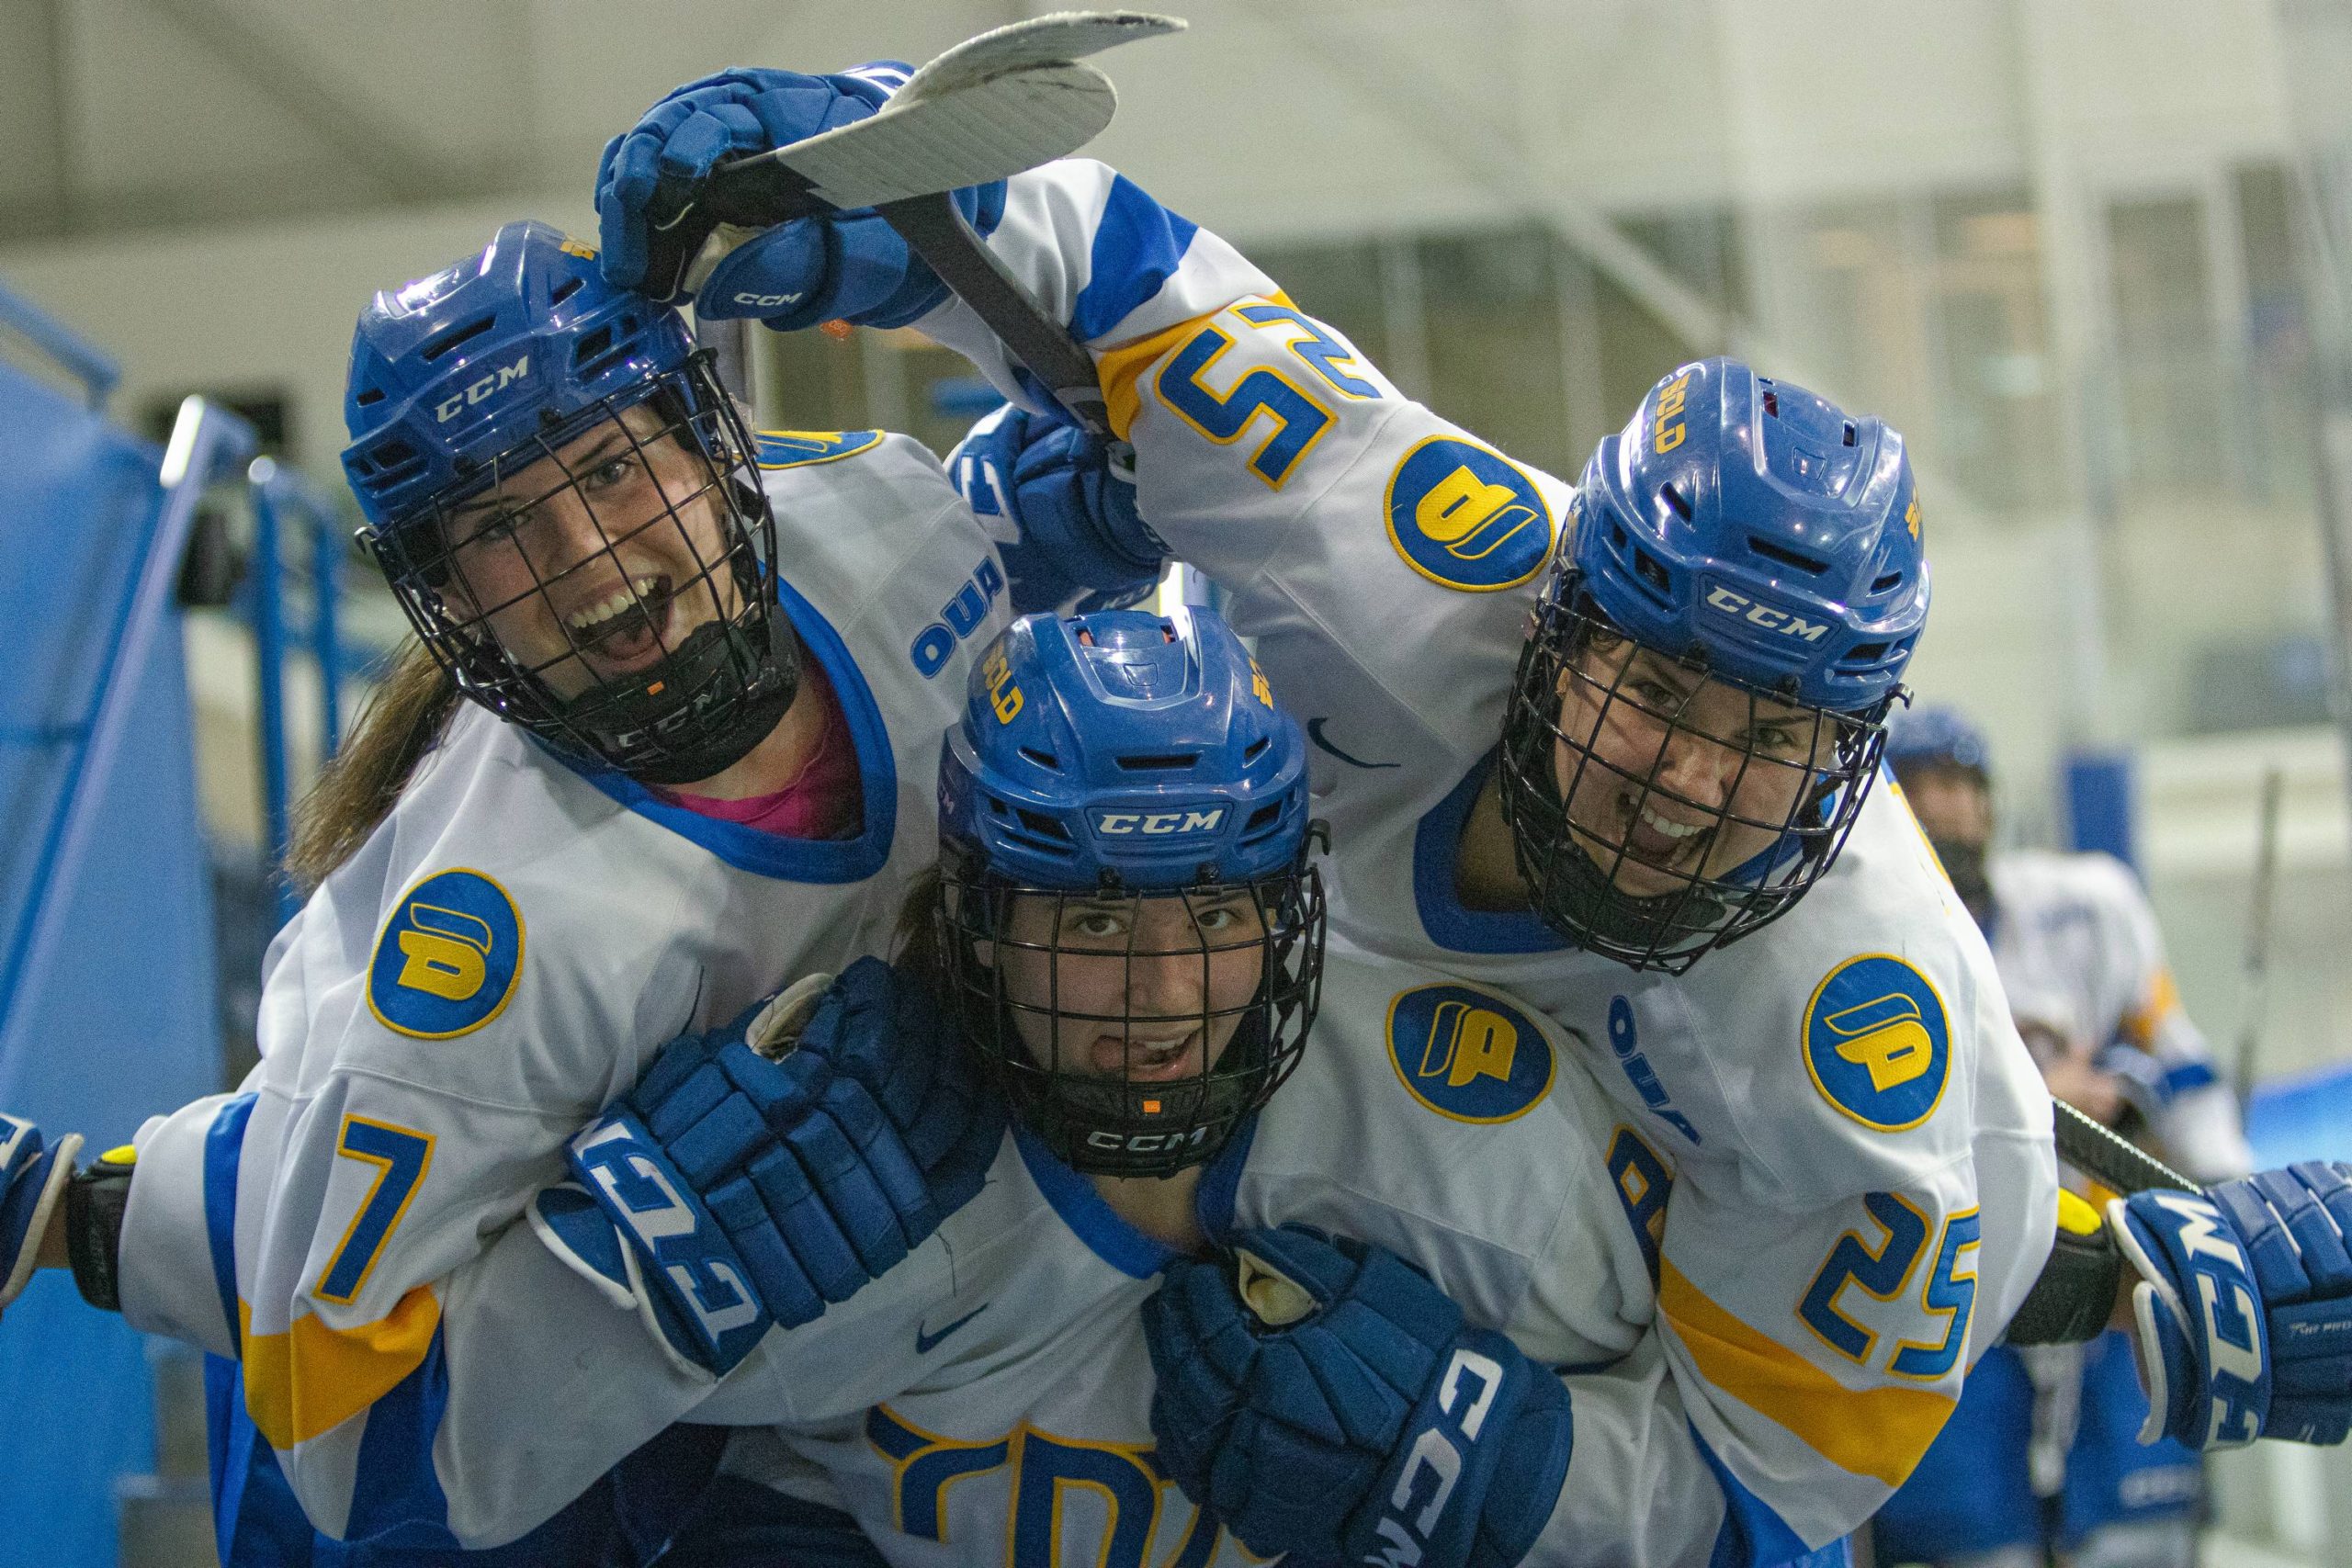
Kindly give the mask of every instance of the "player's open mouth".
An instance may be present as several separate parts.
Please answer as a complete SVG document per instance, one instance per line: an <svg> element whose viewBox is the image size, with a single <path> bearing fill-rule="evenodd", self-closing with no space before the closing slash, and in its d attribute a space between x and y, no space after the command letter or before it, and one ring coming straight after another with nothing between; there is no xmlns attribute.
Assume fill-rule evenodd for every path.
<svg viewBox="0 0 2352 1568"><path fill-rule="evenodd" d="M1614 805L1622 825L1623 841L1630 852L1627 870L1686 874L1702 863L1715 834L1716 823L1682 821L1668 814L1645 793L1622 792Z"/></svg>
<svg viewBox="0 0 2352 1568"><path fill-rule="evenodd" d="M674 602L671 580L662 573L632 577L600 598L566 615L563 621L575 648L603 671L615 672L639 667L661 656L670 645L668 634Z"/></svg>
<svg viewBox="0 0 2352 1568"><path fill-rule="evenodd" d="M1124 1039L1112 1035L1099 1036L1092 1050L1096 1064L1111 1074L1122 1074L1131 1082L1163 1082L1196 1075L1200 1069L1195 1045L1201 1036L1196 1029L1180 1034L1153 1037L1136 1035Z"/></svg>

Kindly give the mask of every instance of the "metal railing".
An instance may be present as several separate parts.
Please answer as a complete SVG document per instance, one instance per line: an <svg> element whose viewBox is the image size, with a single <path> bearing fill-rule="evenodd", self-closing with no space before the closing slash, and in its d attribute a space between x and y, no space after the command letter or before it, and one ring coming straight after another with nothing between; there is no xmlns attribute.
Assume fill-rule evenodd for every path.
<svg viewBox="0 0 2352 1568"><path fill-rule="evenodd" d="M289 919L300 903L284 870L291 838L291 751L287 717L287 668L295 646L287 623L288 590L296 579L286 536L292 530L307 534L310 623L301 640L316 665L321 687L321 763L334 754L341 733L340 682L348 661L342 645L337 611L345 525L331 502L300 477L266 457L254 459L247 472L255 529L245 592L257 663L256 740L263 789L265 846L277 925Z"/></svg>
<svg viewBox="0 0 2352 1568"><path fill-rule="evenodd" d="M102 409L119 377L119 368L115 360L31 302L0 286L0 325L13 330L84 384L86 405L94 410Z"/></svg>
<svg viewBox="0 0 2352 1568"><path fill-rule="evenodd" d="M210 480L248 459L255 445L254 432L243 420L195 396L181 404L159 471L162 494L130 592L122 597L107 637L85 736L66 763L55 811L33 867L23 905L27 914L0 965L0 1057L6 1056L27 976L44 973L59 938L68 901L54 895L70 883L88 847L104 782L128 739L139 672L146 668L154 637L178 623L170 611L184 549L194 525L199 498Z"/></svg>

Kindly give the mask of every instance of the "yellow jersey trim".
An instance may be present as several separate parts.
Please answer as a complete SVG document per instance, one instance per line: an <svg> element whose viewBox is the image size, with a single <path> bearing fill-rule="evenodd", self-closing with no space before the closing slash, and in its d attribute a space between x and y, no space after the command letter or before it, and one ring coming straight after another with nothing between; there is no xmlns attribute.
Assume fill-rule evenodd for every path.
<svg viewBox="0 0 2352 1568"><path fill-rule="evenodd" d="M1894 1488L1906 1479L1951 1413L1956 1399L1943 1393L1906 1387L1849 1388L1804 1358L1752 1327L1707 1297L1668 1260L1661 1259L1659 1308L1709 1382L1792 1432L1826 1459L1854 1474L1869 1475Z"/></svg>
<svg viewBox="0 0 2352 1568"><path fill-rule="evenodd" d="M424 1363L440 1322L440 1303L429 1285L409 1291L385 1318L350 1329L335 1329L313 1314L297 1317L288 1332L259 1336L250 1334L251 1308L241 1300L239 1306L245 1398L255 1426L275 1448L284 1450L326 1433L373 1404Z"/></svg>

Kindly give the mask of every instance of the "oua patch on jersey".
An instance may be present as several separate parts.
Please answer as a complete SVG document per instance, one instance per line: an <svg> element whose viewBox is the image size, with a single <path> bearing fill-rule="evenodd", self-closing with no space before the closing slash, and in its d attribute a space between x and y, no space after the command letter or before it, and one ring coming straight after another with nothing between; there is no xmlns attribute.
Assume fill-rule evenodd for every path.
<svg viewBox="0 0 2352 1568"><path fill-rule="evenodd" d="M1457 985L1438 984L1396 994L1389 1005L1387 1032L1393 1066L1407 1090L1427 1109L1454 1121L1480 1123L1503 1122L1521 1116L1546 1096L1557 1065L1549 1040L1523 1013L1496 996Z"/></svg>
<svg viewBox="0 0 2352 1568"><path fill-rule="evenodd" d="M1449 436L1431 436L1417 444L1401 458L1387 485L1385 513L1389 536L1397 551L1414 570L1443 586L1467 592L1492 592L1526 582L1541 570L1552 550L1553 525L1548 507L1530 477L1503 456L1474 443Z"/></svg>
<svg viewBox="0 0 2352 1568"><path fill-rule="evenodd" d="M477 1030L497 1017L514 995L522 966L526 929L513 899L496 882L478 871L458 868L437 872L413 886L397 902L380 934L369 966L368 994L371 1012L390 1030L419 1039L447 1039Z"/></svg>
<svg viewBox="0 0 2352 1568"><path fill-rule="evenodd" d="M760 468L771 471L831 461L868 450L881 442L885 433L877 429L842 432L797 432L763 431L755 433L755 462Z"/></svg>
<svg viewBox="0 0 2352 1568"><path fill-rule="evenodd" d="M1888 954L1864 954L1849 959L1832 970L1810 998L1804 1019L1803 1038L1808 1071L1823 1097L1846 1116L1873 1130L1896 1133L1919 1125L1934 1112L1945 1088L1950 1066L1950 1028L1945 1008L1930 981L1910 963Z"/></svg>

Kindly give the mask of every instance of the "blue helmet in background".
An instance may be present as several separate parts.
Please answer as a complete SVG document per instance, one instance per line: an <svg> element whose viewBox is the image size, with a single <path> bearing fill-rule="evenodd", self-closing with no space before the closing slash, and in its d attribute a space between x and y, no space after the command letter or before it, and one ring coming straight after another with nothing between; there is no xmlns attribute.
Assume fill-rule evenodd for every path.
<svg viewBox="0 0 2352 1568"><path fill-rule="evenodd" d="M1955 705L1932 705L1895 711L1889 718L1884 760L1905 791L1944 872L1963 904L1989 936L1993 929L1995 901L1987 866L1992 828L1990 749L1984 732ZM1929 810L1923 772L1950 768L1972 778L1984 795L1974 809L1948 795Z"/></svg>
<svg viewBox="0 0 2352 1568"><path fill-rule="evenodd" d="M610 766L652 784L690 784L724 771L771 732L797 691L797 646L775 602L775 525L752 463L750 435L676 311L605 283L593 249L540 222L506 223L485 250L424 279L377 295L356 323L347 387L345 472L369 525L361 532L423 641L466 695L588 766ZM650 502L625 516L604 513L561 456L632 410L623 428L643 473L669 468ZM523 520L575 506L594 523L594 545L516 543ZM451 508L495 491L507 502L505 532L490 534ZM627 539L652 540L649 529L665 530L675 571L621 559ZM543 628L552 647L509 647L517 621ZM631 639L653 649L622 660L610 652ZM599 611L585 616L576 600L594 582ZM518 475L550 474L524 496ZM683 468L667 454L672 444L693 457Z"/></svg>
<svg viewBox="0 0 2352 1568"><path fill-rule="evenodd" d="M1195 608L1163 615L1133 610L1023 617L977 661L963 720L948 733L939 770L943 873L933 924L948 1002L964 1032L996 1071L1016 1111L1057 1155L1082 1171L1161 1176L1210 1158L1295 1067L1317 1003L1326 924L1319 874L1311 865L1306 743L1240 640L1214 612ZM1062 1055L1073 1038L1112 1054L1114 1071Z"/></svg>
<svg viewBox="0 0 2352 1568"><path fill-rule="evenodd" d="M1502 804L1533 907L1569 941L1634 966L1677 972L1782 914L1826 871L1854 822L1874 771L1885 716L1926 619L1929 584L1915 481L1901 436L1884 423L1721 357L1679 367L1652 389L1623 430L1603 438L1586 467L1538 608L1510 705L1500 761ZM1735 693L1747 713L1730 734L1708 735L1692 717L1697 688ZM1702 798L1677 785L1694 747L1724 760L1723 798ZM1629 680L1640 660L1660 660L1671 679ZM1804 731L1793 758L1757 741Z"/></svg>
<svg viewBox="0 0 2352 1568"><path fill-rule="evenodd" d="M1888 719L1884 761L1901 777L1910 769L1941 765L1970 771L1988 784L1992 773L1990 746L1984 732L1955 705L1928 705L1896 712Z"/></svg>

